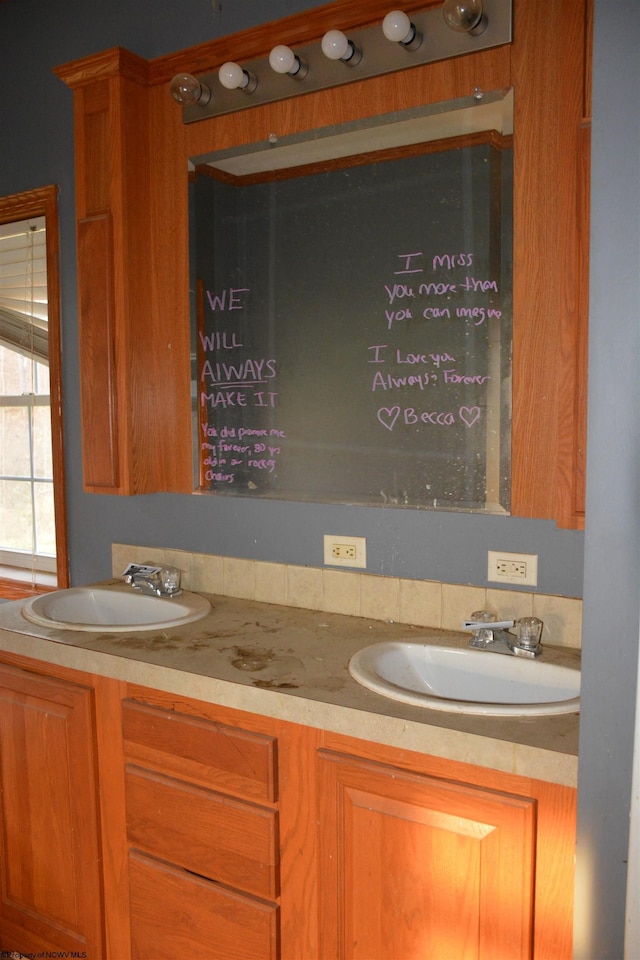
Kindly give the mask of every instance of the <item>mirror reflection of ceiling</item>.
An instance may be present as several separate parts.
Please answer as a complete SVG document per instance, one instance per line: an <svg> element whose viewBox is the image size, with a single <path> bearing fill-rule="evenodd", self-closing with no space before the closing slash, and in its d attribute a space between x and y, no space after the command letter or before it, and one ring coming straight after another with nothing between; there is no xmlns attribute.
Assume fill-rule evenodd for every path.
<svg viewBox="0 0 640 960"><path fill-rule="evenodd" d="M331 160L397 147L468 135L493 130L506 137L513 133L513 91L494 91L487 93L477 91L475 96L445 102L347 124L323 128L279 139L275 133L266 141L192 158L190 166L208 165L232 176L241 177Z"/></svg>

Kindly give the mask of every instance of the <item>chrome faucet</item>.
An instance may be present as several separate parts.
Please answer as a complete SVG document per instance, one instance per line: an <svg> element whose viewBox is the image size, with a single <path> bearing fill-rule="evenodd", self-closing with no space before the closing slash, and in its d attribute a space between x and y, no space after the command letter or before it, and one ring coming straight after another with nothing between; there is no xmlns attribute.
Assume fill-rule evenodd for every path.
<svg viewBox="0 0 640 960"><path fill-rule="evenodd" d="M471 618L462 623L463 629L473 631L468 646L478 649L487 650L498 653L506 653L521 657L534 658L542 654L542 645L540 641L543 624L537 617L526 617L515 620L498 621L490 611L478 611L471 614ZM516 626L517 634L510 632L508 628Z"/></svg>
<svg viewBox="0 0 640 960"><path fill-rule="evenodd" d="M169 598L177 596L182 593L180 586L180 572L177 568L169 567L160 567L147 564L141 564L129 563L122 575L123 580L132 586L134 590L153 596Z"/></svg>

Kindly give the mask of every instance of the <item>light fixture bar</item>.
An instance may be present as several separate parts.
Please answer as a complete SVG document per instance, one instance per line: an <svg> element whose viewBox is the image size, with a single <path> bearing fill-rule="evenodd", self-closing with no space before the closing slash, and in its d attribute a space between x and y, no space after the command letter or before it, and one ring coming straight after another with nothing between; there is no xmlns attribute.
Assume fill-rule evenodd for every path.
<svg viewBox="0 0 640 960"><path fill-rule="evenodd" d="M197 76L198 81L212 93L207 103L183 104L183 122L189 123L317 91L507 44L512 41L512 0L483 0L485 27L479 35L455 32L445 22L442 6L432 7L425 11L410 11L411 20L422 39L417 49L411 49L387 39L383 33L381 23L362 29L344 29L347 36L361 54L359 61L350 67L339 60L329 60L322 51L321 38L312 43L293 47L294 53L307 68L304 78L297 81L290 76L277 73L269 66L269 56L241 64L242 69L257 80L255 88L249 95L238 89L228 90L218 80L218 70Z"/></svg>

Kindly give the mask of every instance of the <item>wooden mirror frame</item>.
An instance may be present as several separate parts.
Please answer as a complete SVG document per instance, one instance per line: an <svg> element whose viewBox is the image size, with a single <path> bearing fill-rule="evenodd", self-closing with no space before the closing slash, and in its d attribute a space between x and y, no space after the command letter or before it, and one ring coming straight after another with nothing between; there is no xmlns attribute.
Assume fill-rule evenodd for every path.
<svg viewBox="0 0 640 960"><path fill-rule="evenodd" d="M326 29L365 26L381 21L389 7L387 0L340 1L149 62L117 48L56 69L56 73L74 90L79 269L84 481L87 490L118 493L193 490L190 418L189 268L187 163L190 157L265 139L273 132L280 136L469 95L477 87L488 91L514 87L514 217L512 515L554 519L560 527L583 527L586 418L586 358L588 245L590 0L514 0L514 39L512 44L186 125L167 87L173 75L183 71L199 74L211 71L231 56L240 61L266 56L275 43L299 44L321 38ZM426 3L408 0L405 10L424 8Z"/></svg>

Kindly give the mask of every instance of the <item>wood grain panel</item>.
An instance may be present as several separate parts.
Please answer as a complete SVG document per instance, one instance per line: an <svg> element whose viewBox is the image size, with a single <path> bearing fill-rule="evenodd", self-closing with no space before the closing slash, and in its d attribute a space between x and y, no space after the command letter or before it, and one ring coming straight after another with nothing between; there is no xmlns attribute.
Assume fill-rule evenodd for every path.
<svg viewBox="0 0 640 960"><path fill-rule="evenodd" d="M104 385L111 372L116 373L118 430L110 450L100 450L89 435L90 421L82 425L86 489L125 494L173 490L192 491L188 329L178 329L163 309L157 310L152 269L160 275L167 270L168 262L158 263L153 253L154 239L149 209L150 175L149 102L146 61L117 48L57 69L56 73L75 90L76 166L76 207L81 223L94 215L109 215L113 240L108 267L112 299L111 351L115 368L108 373L103 366L85 373L89 380L94 374ZM85 254L79 243L79 287L88 297L97 268ZM111 477L106 475L109 455L114 454ZM164 222L158 229L171 235L171 226ZM109 417L102 413L102 426ZM84 334L81 327L81 353Z"/></svg>
<svg viewBox="0 0 640 960"><path fill-rule="evenodd" d="M130 760L171 775L189 779L243 797L265 801L276 800L275 739L179 713L125 700L122 707L125 756Z"/></svg>
<svg viewBox="0 0 640 960"><path fill-rule="evenodd" d="M249 804L127 764L126 777L127 831L130 845L207 878L267 899L275 900L278 894L277 858L277 814L273 811Z"/></svg>
<svg viewBox="0 0 640 960"><path fill-rule="evenodd" d="M20 581L0 578L0 597L4 599L11 600L22 599L53 591L57 587L50 587L28 581Z"/></svg>
<svg viewBox="0 0 640 960"><path fill-rule="evenodd" d="M584 280L579 271L579 212L577 179L579 168L578 132L583 113L585 65L585 3L565 3L560 0L545 0L544 4L517 3L515 11L517 38L512 50L513 82L515 89L514 144L514 306L512 485L512 512L516 515L556 519L561 526L579 526L575 511L578 482L575 470L575 440L584 408L578 408L576 391L587 375L577 351L580 326L586 322L579 286Z"/></svg>
<svg viewBox="0 0 640 960"><path fill-rule="evenodd" d="M571 960L573 931L573 900L576 820L576 789L495 770L368 742L324 731L320 734L322 746L333 753L348 753L357 759L370 760L418 774L475 786L493 791L531 798L536 804L536 876L534 906L534 955L537 960Z"/></svg>
<svg viewBox="0 0 640 960"><path fill-rule="evenodd" d="M572 501L565 513L565 519L576 518L576 526L584 529L586 509L586 469L588 394L587 372L588 368L589 271L590 201L591 153L591 123L586 121L580 126L578 147L579 153L577 179L578 199L578 293L579 301L577 306L579 321L575 347L575 403L573 465Z"/></svg>
<svg viewBox="0 0 640 960"><path fill-rule="evenodd" d="M93 729L92 693L88 688L62 680L46 678L9 666L0 666L0 813L2 842L0 846L0 948L25 952L43 950L85 951L92 957L103 957L103 931Z"/></svg>
<svg viewBox="0 0 640 960"><path fill-rule="evenodd" d="M577 790L570 788L538 781L533 785L537 803L536 888L534 941L536 960L569 960L573 955L573 915L575 872L576 819Z"/></svg>
<svg viewBox="0 0 640 960"><path fill-rule="evenodd" d="M112 960L130 960L131 938L129 912L128 848L126 832L126 812L121 721L121 701L126 684L103 676L95 676L91 679L95 687L96 713L96 739L98 759L100 825L102 838L102 875L105 910L105 942L106 956Z"/></svg>
<svg viewBox="0 0 640 960"><path fill-rule="evenodd" d="M488 960L532 957L535 804L533 800L415 775L409 772L321 751L319 780L321 956L353 960L443 960Z"/></svg>
<svg viewBox="0 0 640 960"><path fill-rule="evenodd" d="M85 161L81 164L77 164L76 183L77 213L80 218L91 214L104 213L109 210L111 190L110 179L110 165L106 162L111 148L110 139L109 85L106 80L81 90L76 104L77 148L81 150Z"/></svg>
<svg viewBox="0 0 640 960"><path fill-rule="evenodd" d="M275 960L279 956L277 926L278 908L249 897L245 897L198 877L132 851L130 860L132 944L132 960L173 960L191 957L203 960Z"/></svg>
<svg viewBox="0 0 640 960"><path fill-rule="evenodd" d="M80 220L78 224L78 255L83 264L79 277L80 360L81 378L81 411L83 435L83 473L86 487L97 491L116 490L120 483L117 378L115 351L115 325L112 264L112 221L108 213Z"/></svg>

